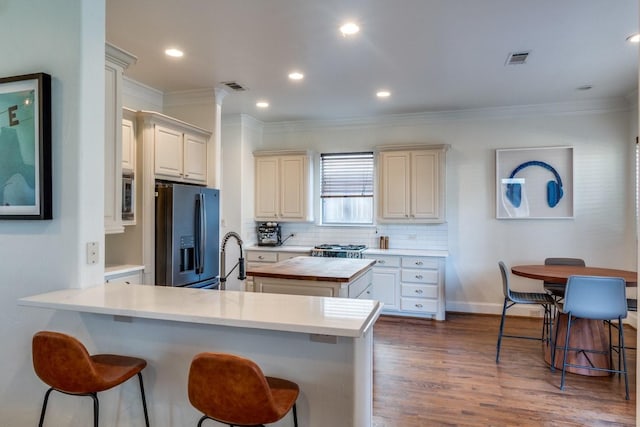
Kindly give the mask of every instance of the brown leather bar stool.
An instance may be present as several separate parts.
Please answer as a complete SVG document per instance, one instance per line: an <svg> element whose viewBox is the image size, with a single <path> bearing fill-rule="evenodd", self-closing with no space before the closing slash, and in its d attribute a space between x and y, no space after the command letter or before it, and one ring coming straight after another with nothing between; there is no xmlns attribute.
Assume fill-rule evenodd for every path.
<svg viewBox="0 0 640 427"><path fill-rule="evenodd" d="M73 337L58 332L42 331L35 334L32 341L32 354L34 369L39 378L50 387L45 394L39 424L42 427L50 393L54 390L65 394L92 397L94 404L94 427L98 426L99 411L98 392L105 391L123 383L135 375L138 375L146 426L149 427L149 423L142 377L141 372L146 365L146 361L139 358L108 354L89 355L83 344Z"/></svg>
<svg viewBox="0 0 640 427"><path fill-rule="evenodd" d="M298 426L297 420L296 401L299 394L299 385L285 379L265 377L258 365L252 361L235 355L216 353L200 353L194 357L191 363L188 380L188 394L190 402L195 408L204 413L196 426L201 427L204 420L209 419L233 426L260 426L280 420L293 408L294 426Z"/></svg>

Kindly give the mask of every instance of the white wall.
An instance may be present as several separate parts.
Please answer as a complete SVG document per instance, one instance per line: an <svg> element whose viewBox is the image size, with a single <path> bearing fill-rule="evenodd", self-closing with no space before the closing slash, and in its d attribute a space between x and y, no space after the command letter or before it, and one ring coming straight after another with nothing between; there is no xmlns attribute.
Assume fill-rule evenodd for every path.
<svg viewBox="0 0 640 427"><path fill-rule="evenodd" d="M221 174L222 178L221 187L222 212L221 217L222 221L221 236L231 231L237 232L241 237L245 246L255 242L255 229L253 225L253 204L254 170L252 153L262 137L262 126L254 119L245 115L236 115L223 120L221 131L222 147ZM225 248L226 258L226 274L230 271L240 256L239 249L235 241L231 239ZM228 276L226 288L234 290L243 290L245 285L237 279L237 270Z"/></svg>
<svg viewBox="0 0 640 427"><path fill-rule="evenodd" d="M36 425L41 399L46 388L35 376L31 364L31 337L35 331L47 328L63 328L82 336L82 324L75 318L61 317L50 311L29 309L17 305L17 298L58 289L85 286L103 281L103 264L88 266L84 255L87 241L99 241L102 253L104 248L103 197L100 189L104 187L104 86L95 82L104 82L104 33L105 5L103 0L59 0L51 3L34 0L9 0L0 3L0 57L0 77L45 71L52 76L53 221L0 221L0 340L3 344L0 368L0 424L8 426ZM75 408L72 403L65 408Z"/></svg>
<svg viewBox="0 0 640 427"><path fill-rule="evenodd" d="M606 267L636 269L633 164L634 136L630 131L632 121L637 113L623 100L603 100L590 103L519 107L458 112L387 117L357 121L266 124L261 149L311 149L318 152L370 150L377 145L419 143L452 145L447 154L447 223L449 257L447 261L446 288L447 310L455 311L499 313L502 303L502 294L497 262L502 259L508 264L537 263L550 256L572 256L584 258L588 264ZM496 220L495 215L495 149L508 147L574 146L574 219L554 220ZM514 277L514 287L521 289L540 288L539 282ZM320 239L335 232L322 227L305 226ZM421 225L425 230L444 226ZM304 229L304 225L293 226Z"/></svg>

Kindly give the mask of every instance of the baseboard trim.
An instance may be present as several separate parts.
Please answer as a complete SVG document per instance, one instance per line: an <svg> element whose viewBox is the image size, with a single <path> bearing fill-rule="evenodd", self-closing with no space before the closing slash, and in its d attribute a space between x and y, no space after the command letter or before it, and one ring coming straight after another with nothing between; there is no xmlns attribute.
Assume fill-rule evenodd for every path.
<svg viewBox="0 0 640 427"><path fill-rule="evenodd" d="M501 316L503 305L492 303L473 303L454 301L446 301L446 312L454 312L480 314L491 314ZM534 317L543 317L543 311L541 307L535 306L529 306L522 304L517 304L507 311L507 316ZM637 312L629 312L627 318L623 320L625 324L630 326L637 330L638 319Z"/></svg>

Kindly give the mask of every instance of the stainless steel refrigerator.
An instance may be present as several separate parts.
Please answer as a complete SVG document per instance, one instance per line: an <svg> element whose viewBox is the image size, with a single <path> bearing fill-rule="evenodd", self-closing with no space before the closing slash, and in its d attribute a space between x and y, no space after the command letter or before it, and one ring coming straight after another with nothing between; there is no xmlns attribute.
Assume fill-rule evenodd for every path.
<svg viewBox="0 0 640 427"><path fill-rule="evenodd" d="M217 288L219 284L219 190L199 186L160 182L156 182L155 256L156 260L155 277L156 285L201 288Z"/></svg>

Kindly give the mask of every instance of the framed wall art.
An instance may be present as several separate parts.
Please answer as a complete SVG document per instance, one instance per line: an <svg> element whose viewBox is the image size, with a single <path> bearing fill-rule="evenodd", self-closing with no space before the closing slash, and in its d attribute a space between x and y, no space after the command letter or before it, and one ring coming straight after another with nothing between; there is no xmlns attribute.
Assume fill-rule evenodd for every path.
<svg viewBox="0 0 640 427"><path fill-rule="evenodd" d="M28 75L0 78L0 219L52 219L51 112L51 77L43 72Z"/></svg>
<svg viewBox="0 0 640 427"><path fill-rule="evenodd" d="M573 147L542 147L538 148L500 149L496 150L496 218L501 219L544 219L573 218Z"/></svg>

